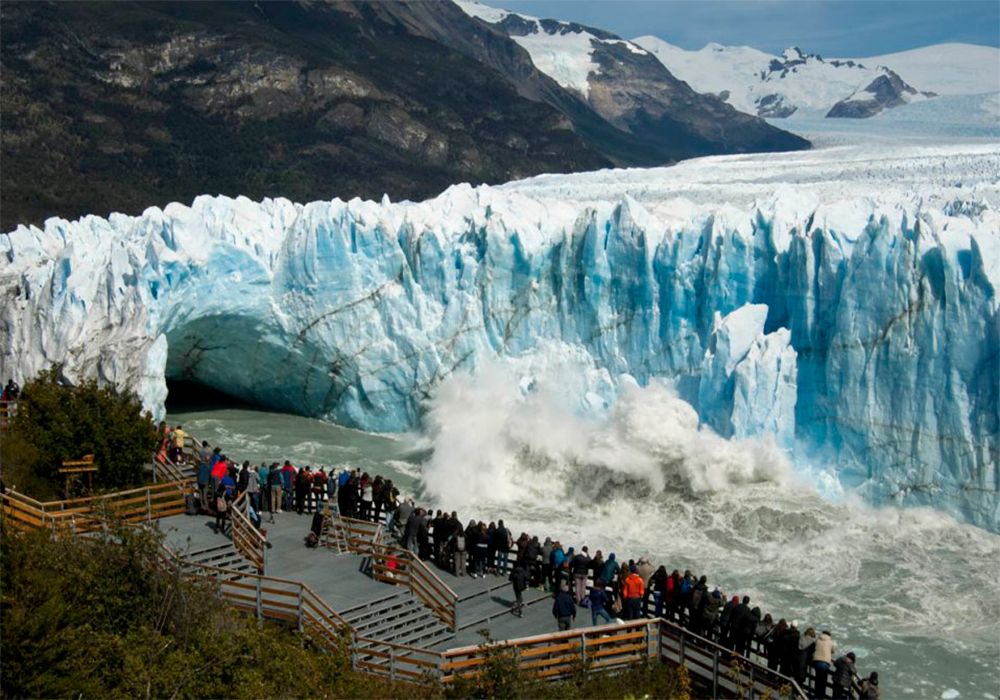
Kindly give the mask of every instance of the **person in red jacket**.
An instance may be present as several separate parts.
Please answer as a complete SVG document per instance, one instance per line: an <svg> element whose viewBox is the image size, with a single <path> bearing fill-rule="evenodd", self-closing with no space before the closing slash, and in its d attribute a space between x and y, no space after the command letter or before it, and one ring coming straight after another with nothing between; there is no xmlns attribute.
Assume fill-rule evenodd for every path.
<svg viewBox="0 0 1000 700"><path fill-rule="evenodd" d="M641 606L645 591L645 584L642 578L637 572L637 568L634 564L629 566L629 574L624 581L623 592L625 618L631 620L640 619L641 613Z"/></svg>

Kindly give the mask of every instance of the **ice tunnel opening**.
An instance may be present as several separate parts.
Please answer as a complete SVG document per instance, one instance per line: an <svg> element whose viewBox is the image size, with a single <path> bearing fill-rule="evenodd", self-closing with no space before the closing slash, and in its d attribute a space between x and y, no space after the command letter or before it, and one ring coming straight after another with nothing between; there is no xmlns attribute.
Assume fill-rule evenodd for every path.
<svg viewBox="0 0 1000 700"><path fill-rule="evenodd" d="M240 315L220 315L191 320L167 331L167 356L164 370L167 387L167 411L208 409L214 408L255 408L297 413L288 389L291 385L288 378L303 370L299 355L277 341L278 335ZM272 368L281 368L281 373L274 372Z"/></svg>

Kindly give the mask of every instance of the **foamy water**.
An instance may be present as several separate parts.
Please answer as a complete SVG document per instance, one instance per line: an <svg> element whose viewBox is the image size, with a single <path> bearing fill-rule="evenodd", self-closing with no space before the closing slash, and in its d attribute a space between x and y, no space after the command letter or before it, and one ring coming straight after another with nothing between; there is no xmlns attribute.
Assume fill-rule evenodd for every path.
<svg viewBox="0 0 1000 700"><path fill-rule="evenodd" d="M223 445L236 459L271 460L288 457L300 464L349 465L393 476L402 487L420 493L422 501L488 520L503 517L511 528L633 558L645 553L669 568L691 568L731 594L747 594L767 612L831 631L841 650L854 649L860 671L879 670L885 697L928 697L997 698L1000 683L1000 537L928 509L872 508L846 494L833 501L818 494L833 492L823 471L790 458L768 441L729 441L699 427L693 411L666 386L639 387L625 383L619 401L601 415L585 417L571 392L560 391L561 381L533 382L530 391L501 367L456 377L442 384L428 407L426 434L418 436L376 436L297 417L242 410L222 410L172 415L195 434Z"/></svg>

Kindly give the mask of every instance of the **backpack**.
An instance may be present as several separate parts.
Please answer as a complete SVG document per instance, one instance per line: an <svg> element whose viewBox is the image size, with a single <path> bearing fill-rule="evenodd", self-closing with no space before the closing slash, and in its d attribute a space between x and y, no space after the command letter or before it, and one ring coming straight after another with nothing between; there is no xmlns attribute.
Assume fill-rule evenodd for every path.
<svg viewBox="0 0 1000 700"><path fill-rule="evenodd" d="M680 592L683 596L691 592L692 585L689 579L686 578L681 580L680 588Z"/></svg>
<svg viewBox="0 0 1000 700"><path fill-rule="evenodd" d="M456 551L460 552L464 552L466 549L465 536L461 534L456 536L455 541L455 545Z"/></svg>

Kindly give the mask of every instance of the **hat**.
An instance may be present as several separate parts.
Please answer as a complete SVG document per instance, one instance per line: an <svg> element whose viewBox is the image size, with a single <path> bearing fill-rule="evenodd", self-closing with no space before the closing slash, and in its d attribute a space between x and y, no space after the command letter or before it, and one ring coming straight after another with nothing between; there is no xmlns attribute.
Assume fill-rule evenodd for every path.
<svg viewBox="0 0 1000 700"><path fill-rule="evenodd" d="M878 685L878 672L876 671L872 671L868 679L870 683L874 685Z"/></svg>
<svg viewBox="0 0 1000 700"><path fill-rule="evenodd" d="M637 572L637 568L635 564L631 564L630 566L629 564L629 571L633 573Z"/></svg>
<svg viewBox="0 0 1000 700"><path fill-rule="evenodd" d="M850 661L855 661L856 657L853 651L851 651L846 654L847 659L848 658L852 660Z"/></svg>

